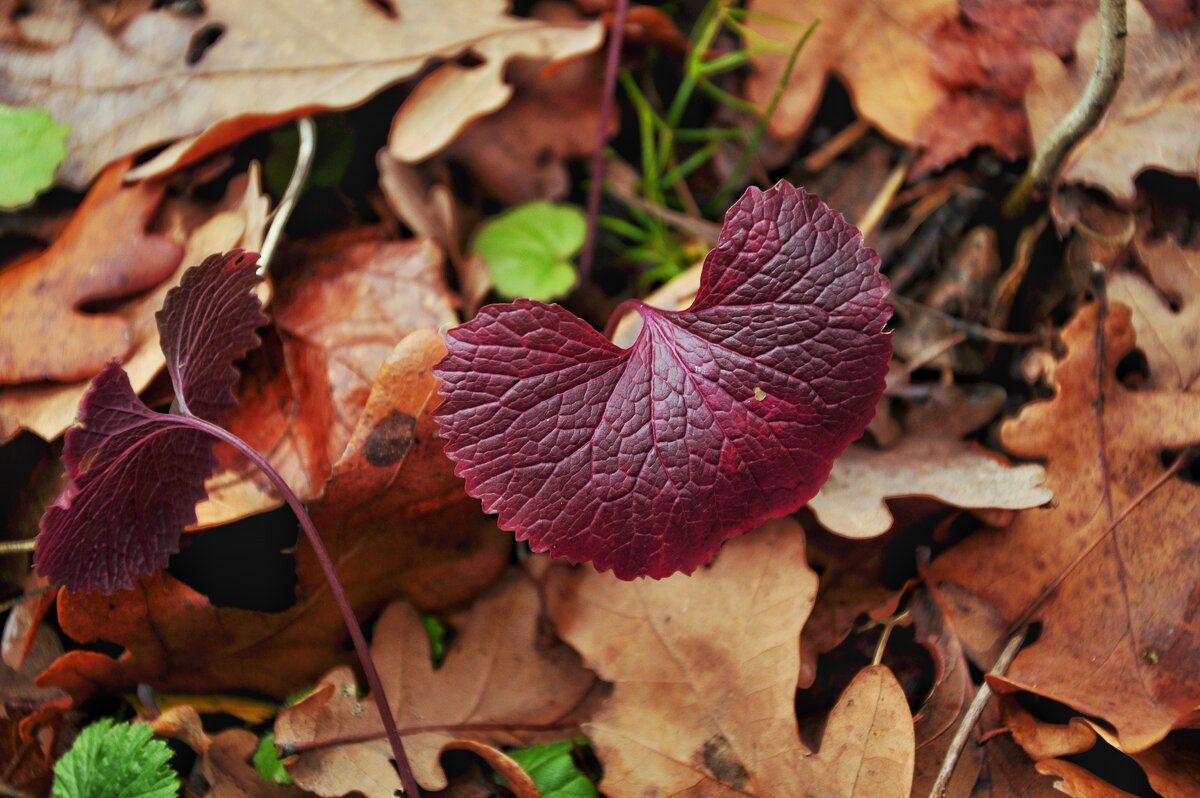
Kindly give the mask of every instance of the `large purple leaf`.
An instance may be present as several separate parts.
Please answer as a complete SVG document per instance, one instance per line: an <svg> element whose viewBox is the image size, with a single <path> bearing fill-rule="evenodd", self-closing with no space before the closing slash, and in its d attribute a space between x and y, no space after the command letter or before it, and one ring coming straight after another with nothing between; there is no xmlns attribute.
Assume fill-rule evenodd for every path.
<svg viewBox="0 0 1200 798"><path fill-rule="evenodd" d="M185 274L179 285L168 293L163 307L156 315L162 348L181 411L214 422L237 404L232 390L239 376L234 364L262 343L254 331L268 322L254 289L261 278L256 274L257 254L237 250L224 254L212 255Z"/></svg>
<svg viewBox="0 0 1200 798"><path fill-rule="evenodd" d="M576 562L588 560L624 579L692 571L712 556L724 540L800 507L820 489L838 455L865 430L881 395L892 344L882 330L890 314L877 254L863 244L860 233L814 196L783 182L768 190L751 189L729 210L716 248L706 258L696 302L685 312L669 312L638 304L645 325L634 345L623 351L562 307L526 300L483 308L475 319L448 333L449 354L435 367L445 399L436 413L450 455L471 494L536 551L548 550Z"/></svg>
<svg viewBox="0 0 1200 798"><path fill-rule="evenodd" d="M178 551L182 530L195 520L195 504L206 496L204 483L218 465L212 450L215 440L185 415L158 414L142 404L118 362L110 362L95 379L81 402L78 423L65 434L63 457L70 484L43 516L36 551L36 567L43 576L72 590L112 592L133 587L138 580L167 565L170 555ZM265 321L254 293L256 255L237 252L209 258L185 274L180 286L170 292L158 317L162 343L181 408L209 421L235 404L231 388L237 376L233 363L258 341L253 329Z"/></svg>

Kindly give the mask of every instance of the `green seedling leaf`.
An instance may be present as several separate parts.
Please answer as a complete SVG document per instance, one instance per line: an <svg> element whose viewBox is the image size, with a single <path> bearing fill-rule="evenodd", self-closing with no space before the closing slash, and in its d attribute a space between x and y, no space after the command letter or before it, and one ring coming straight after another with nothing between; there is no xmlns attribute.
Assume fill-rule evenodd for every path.
<svg viewBox="0 0 1200 798"><path fill-rule="evenodd" d="M598 793L595 785L576 765L571 752L588 744L587 738L581 737L507 752L531 777L543 798L597 798Z"/></svg>
<svg viewBox="0 0 1200 798"><path fill-rule="evenodd" d="M573 205L538 201L521 206L494 218L483 224L472 245L472 251L482 256L488 265L495 291L507 300L522 297L548 302L564 297L576 283L576 271L571 259L582 249L586 234L586 221L584 213Z"/></svg>
<svg viewBox="0 0 1200 798"><path fill-rule="evenodd" d="M253 757L253 766L265 782L282 785L292 784L292 780L279 758L274 733L270 732L263 736Z"/></svg>
<svg viewBox="0 0 1200 798"><path fill-rule="evenodd" d="M426 613L420 613L419 617L428 637L432 662L436 667L443 661L446 651L446 639L447 631L445 626L436 616Z"/></svg>
<svg viewBox="0 0 1200 798"><path fill-rule="evenodd" d="M166 743L154 737L152 730L145 724L114 723L111 719L104 719L85 728L68 752L61 757L55 767L55 778L52 791L53 798L175 798L179 793L180 781L168 764L172 754Z"/></svg>
<svg viewBox="0 0 1200 798"><path fill-rule="evenodd" d="M11 209L30 203L38 194L52 185L57 168L66 156L65 142L70 132L70 128L58 124L47 111L34 108L19 108L0 104L0 208Z"/></svg>

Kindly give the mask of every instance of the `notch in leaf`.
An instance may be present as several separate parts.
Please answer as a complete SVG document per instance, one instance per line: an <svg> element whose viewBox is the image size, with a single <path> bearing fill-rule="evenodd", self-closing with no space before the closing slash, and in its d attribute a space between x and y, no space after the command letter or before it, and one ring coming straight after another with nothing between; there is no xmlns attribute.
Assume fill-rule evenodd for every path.
<svg viewBox="0 0 1200 798"><path fill-rule="evenodd" d="M835 458L864 431L881 396L892 343L882 329L891 315L878 256L844 217L807 192L782 181L767 191L752 188L728 211L717 245L706 258L696 299L688 310L673 313L631 301L644 320L642 330L630 349L621 349L562 307L526 300L483 308L475 319L448 332L449 354L435 367L445 399L435 413L452 459L470 494L534 549L593 564L624 579L694 571L729 538L804 506L826 480Z"/></svg>
<svg viewBox="0 0 1200 798"><path fill-rule="evenodd" d="M238 376L234 364L260 343L254 331L268 321L255 294L257 254L236 251L212 256L186 273L180 285L170 291L156 319L169 372L183 416L156 413L139 400L119 362L110 361L95 379L80 405L79 422L65 434L63 458L71 484L42 517L35 558L38 572L52 581L64 583L70 590L112 592L133 587L138 580L166 566L171 554L177 552L183 528L195 520L195 504L206 496L204 483L217 467L211 434L197 427L189 415L212 423L236 404L232 389Z"/></svg>

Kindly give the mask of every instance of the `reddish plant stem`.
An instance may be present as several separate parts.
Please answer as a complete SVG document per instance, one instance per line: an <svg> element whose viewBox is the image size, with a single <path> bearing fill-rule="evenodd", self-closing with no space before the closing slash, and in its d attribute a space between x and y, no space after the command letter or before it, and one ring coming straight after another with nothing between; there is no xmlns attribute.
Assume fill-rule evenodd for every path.
<svg viewBox="0 0 1200 798"><path fill-rule="evenodd" d="M460 723L405 727L399 730L402 735L439 731L461 733L512 732L525 731L534 732L566 730L577 727L577 723L531 723L527 724L511 723ZM375 741L384 737L384 733L376 731L289 744L279 746L280 757L287 757L332 747Z"/></svg>
<svg viewBox="0 0 1200 798"><path fill-rule="evenodd" d="M579 286L589 281L594 258L605 165L605 152L607 141L607 134L613 110L616 84L624 32L624 25L628 8L628 0L617 0L609 38L609 46L606 57L602 99L592 163L591 176L586 209L587 221L585 241L579 264Z"/></svg>
<svg viewBox="0 0 1200 798"><path fill-rule="evenodd" d="M368 646L330 555L303 504L282 477L264 457L237 436L217 425L194 416L180 414L179 420L186 425L204 432L232 446L249 459L272 483L295 514L312 547L345 623L369 686L379 709L387 738L391 746L405 794L411 798L422 798L405 752L388 700Z"/></svg>

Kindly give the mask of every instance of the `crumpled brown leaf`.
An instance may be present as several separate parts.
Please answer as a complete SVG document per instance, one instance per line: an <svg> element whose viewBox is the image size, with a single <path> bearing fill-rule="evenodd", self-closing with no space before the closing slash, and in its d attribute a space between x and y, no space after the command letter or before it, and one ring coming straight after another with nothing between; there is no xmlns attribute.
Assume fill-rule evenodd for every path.
<svg viewBox="0 0 1200 798"><path fill-rule="evenodd" d="M57 48L0 41L0 102L44 108L72 129L67 158L58 171L58 180L76 188L86 184L106 163L118 157L183 138L137 171L139 177L181 166L252 133L318 110L355 106L389 84L415 76L433 59L451 59L469 50L485 60L474 69L447 62L421 82L402 113L427 119L430 108L438 108L439 132L447 142L464 123L503 104L513 90L502 81L503 66L514 56L559 57L596 48L602 39L600 25L555 25L508 16L506 0L454 0L433 4L418 0L391 0L388 7L362 0L346 2L206 0L202 14L181 14L165 8L140 15L115 35L96 19L68 3L63 13L79 19L69 37Z"/></svg>
<svg viewBox="0 0 1200 798"><path fill-rule="evenodd" d="M442 251L428 239L388 240L374 228L337 234L281 252L282 269L273 306L274 331L267 334L263 350L250 356L237 392L239 404L224 424L266 456L302 500L317 498L358 422L380 368L401 338L418 329L456 323L455 300L444 283ZM282 502L268 482L253 466L224 446L217 448L223 468L207 482L209 497L197 506L198 528L214 526L276 507Z"/></svg>
<svg viewBox="0 0 1200 798"><path fill-rule="evenodd" d="M770 132L780 139L796 139L806 128L818 106L829 75L834 74L844 81L860 115L893 139L908 143L917 142L922 124L945 90L934 77L928 43L937 26L959 13L956 0L922 0L900 3L872 0L851 4L819 0L755 0L748 4L747 26L782 46L754 57L746 89L749 100L765 108L782 78L791 49L808 25L820 16L821 22L798 56L792 75L770 122Z"/></svg>
<svg viewBox="0 0 1200 798"><path fill-rule="evenodd" d="M128 187L121 185L129 166L127 161L109 166L84 200L66 228L44 252L0 270L0 386L43 381L67 382L86 379L97 374L108 360L125 358L133 344L129 321L115 314L80 312L81 305L133 296L167 279L178 266L184 250L167 236L145 232L159 204L166 186L150 182Z"/></svg>
<svg viewBox="0 0 1200 798"><path fill-rule="evenodd" d="M492 592L480 598L461 619L457 635L438 670L433 668L428 641L416 612L409 605L393 604L385 610L375 628L372 651L384 684L395 689L388 694L416 780L426 789L443 789L447 782L437 759L442 751L460 745L481 754L480 742L508 739L504 726L552 725L563 720L590 692L596 679L564 645L539 642L540 597L530 577L513 570ZM335 796L359 791L369 798L391 798L400 786L375 702L361 697L351 670L341 667L324 676L314 693L280 713L275 726L277 744L283 747L379 731L380 739L316 749L301 755L287 767L297 784L322 796ZM471 730L473 723L498 727L495 731Z"/></svg>
<svg viewBox="0 0 1200 798"><path fill-rule="evenodd" d="M201 220L195 219L196 213L186 203L168 201L161 215L168 218L171 238L185 244L181 259L176 257L177 268L149 292L137 296L111 311L127 331L129 342L123 365L136 392L144 390L165 365L154 315L161 307L167 292L178 283L184 272L210 254L240 247L255 251L261 246L269 203L261 190L257 166L252 166L246 176L230 182L228 196L215 208L204 208ZM65 383L34 383L0 387L0 443L7 441L22 429L28 429L48 441L56 438L74 422L79 404L90 383L86 379ZM113 238L113 229L124 230L126 226L118 221L104 232L104 239L121 248L121 258L129 256L128 247L140 241L137 237L125 239ZM71 257L90 264L90 255L75 252ZM137 187L128 190L137 192L149 190Z"/></svg>
<svg viewBox="0 0 1200 798"><path fill-rule="evenodd" d="M344 455L336 465L325 496L309 508L357 612L364 619L398 596L406 596L423 608L443 608L464 602L496 580L508 565L511 542L464 492L443 452L430 414L437 400L431 366L445 354L441 339L431 331L418 331L401 342L386 361ZM111 595L60 593L57 618L66 634L81 642L103 640L126 649L119 658L87 649L68 652L39 677L39 684L60 686L80 701L102 687L116 691L144 681L162 690L203 693L239 688L283 698L347 657L345 627L308 543L302 537L296 551L297 602L282 613L269 613L213 606L206 597L163 572L148 578L132 590Z"/></svg>
<svg viewBox="0 0 1200 798"><path fill-rule="evenodd" d="M1132 204L1136 191L1133 179L1145 169L1161 169L1184 176L1196 177L1200 152L1200 127L1194 123L1200 112L1200 30L1194 27L1178 30L1159 29L1139 0L1129 0L1127 14L1126 64L1124 77L1112 104L1098 126L1072 147L1057 176L1064 183L1081 183L1103 189L1122 204ZM1074 62L1070 68L1050 53L1035 53L1032 61L1035 77L1026 99L1032 138L1039 148L1080 95L1096 63L1100 23L1094 17L1080 31Z"/></svg>
<svg viewBox="0 0 1200 798"><path fill-rule="evenodd" d="M585 728L605 768L602 792L615 797L652 793L695 796L908 796L913 774L913 726L904 694L887 667L867 668L856 677L828 719L819 753L812 754L798 738L794 702L799 660L798 636L816 597L816 576L807 565L803 530L794 520L770 521L748 535L726 543L712 566L691 576L628 583L586 568L555 568L547 576L547 606L559 632L603 679L614 683L613 694Z"/></svg>
<svg viewBox="0 0 1200 798"><path fill-rule="evenodd" d="M971 508L1023 509L1044 504L1051 499L1051 492L1042 486L1046 473L1038 465L1011 465L1001 456L961 439L991 419L1004 403L1003 390L982 385L969 391L951 388L930 391L929 401L912 407L906 419L906 433L891 448L877 449L857 442L838 458L824 487L808 504L822 525L840 535L853 538L876 537L891 528L892 517L883 500L905 496L927 496L952 506Z"/></svg>
<svg viewBox="0 0 1200 798"><path fill-rule="evenodd" d="M1051 364L1052 399L1034 402L1001 428L1001 441L1014 455L1045 460L1048 486L1055 493L1054 505L1019 512L1009 528L978 531L933 562L931 578L993 605L1006 625L1029 616L1043 624L1039 639L1020 654L1004 677L991 677L997 689L1033 691L1112 724L1123 749L1134 753L1147 749L1179 725L1193 723L1200 706L1200 675L1193 666L1200 657L1200 632L1179 621L1200 611L1200 599L1194 576L1194 517L1200 502L1200 489L1169 473L1160 454L1200 442L1200 396L1184 392L1128 390L1116 377L1116 366L1136 345L1128 307L1115 303L1109 308L1101 337L1099 305L1084 306L1061 333L1067 355Z"/></svg>

